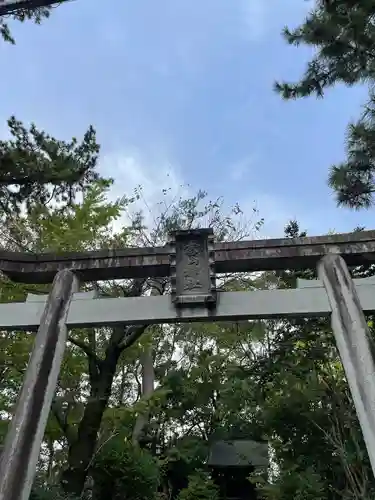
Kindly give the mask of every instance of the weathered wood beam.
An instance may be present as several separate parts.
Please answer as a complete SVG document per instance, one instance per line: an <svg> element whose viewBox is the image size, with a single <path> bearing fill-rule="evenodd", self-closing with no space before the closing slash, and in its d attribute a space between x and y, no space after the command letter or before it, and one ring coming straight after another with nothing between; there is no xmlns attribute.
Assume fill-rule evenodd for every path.
<svg viewBox="0 0 375 500"><path fill-rule="evenodd" d="M326 289L332 311L331 322L337 345L358 416L374 475L375 476L375 347L362 309L361 292L366 289L371 289L371 287L356 287L354 284L344 260L339 256L330 255L324 257L318 265L318 274Z"/></svg>
<svg viewBox="0 0 375 500"><path fill-rule="evenodd" d="M321 257L328 253L336 253L342 255L348 265L358 265L375 261L375 231L361 232L313 237L289 239L275 239L220 243L214 244L215 269L216 273L248 272L266 270L299 269L314 268ZM0 270L7 274L12 280L27 283L51 283L57 271L66 268L74 270L82 281L92 281L110 279L152 277L164 277L170 275L170 248L167 246L151 248L129 248L82 253L50 254L35 254L0 252Z"/></svg>
<svg viewBox="0 0 375 500"><path fill-rule="evenodd" d="M320 288L324 287L324 282L318 279L316 281L315 279L311 280L297 278L297 287L298 289L305 288L312 288L320 287ZM362 278L354 278L353 281L356 286L374 286L375 284L375 276L370 276L372 277Z"/></svg>
<svg viewBox="0 0 375 500"><path fill-rule="evenodd" d="M66 318L73 292L77 290L78 283L73 273L68 270L63 270L56 275L50 295L45 303L39 302L40 310L38 316L38 331L14 415L7 434L0 464L0 500L28 500L36 471L36 467L47 421L59 374L67 337ZM28 303L22 304L28 308Z"/></svg>
<svg viewBox="0 0 375 500"><path fill-rule="evenodd" d="M149 324L203 321L223 321L268 318L305 317L327 317L332 313L325 288L313 287L312 288L247 292L218 292L217 308L211 310L203 307L187 308L180 309L175 307L170 296L166 296L123 298L109 298L85 299L83 294L79 294L71 301L66 323L69 328L78 327L111 326L121 324ZM38 326L43 310L45 299L41 297L40 301L32 300L22 303L0 304L0 329L5 330L23 330L28 331L35 330ZM367 312L375 312L375 286L358 286L357 290L363 310Z"/></svg>

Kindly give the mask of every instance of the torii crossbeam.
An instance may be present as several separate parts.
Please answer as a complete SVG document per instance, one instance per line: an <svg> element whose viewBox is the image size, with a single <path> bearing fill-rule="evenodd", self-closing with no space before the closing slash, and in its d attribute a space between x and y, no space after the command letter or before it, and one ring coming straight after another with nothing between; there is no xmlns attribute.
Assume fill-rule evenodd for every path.
<svg viewBox="0 0 375 500"><path fill-rule="evenodd" d="M375 262L375 230L313 237L257 240L213 243L213 256L216 273L250 272L256 271L315 268L319 260L328 253L340 254L349 266L365 264ZM110 249L88 252L72 252L57 255L53 253L36 254L30 253L0 252L0 269L14 281L26 283L51 283L58 270L65 269L73 270L79 277L80 281L94 281L110 279L153 277L163 277L170 276L170 244L162 247Z"/></svg>
<svg viewBox="0 0 375 500"><path fill-rule="evenodd" d="M263 240L223 243L215 243L212 229L173 232L169 245L157 248L133 248L74 254L33 254L0 253L0 269L13 280L28 283L53 283L49 296L28 296L26 303L0 304L0 327L4 330L38 330L33 351L15 413L7 436L0 466L0 500L28 500L50 407L56 386L69 328L120 325L204 321L217 321L288 317L331 316L333 330L356 408L373 470L375 475L375 367L371 336L363 313L375 313L375 278L352 280L347 266L375 263L375 231L307 238ZM317 265L319 281L299 281L297 289L242 292L221 292L216 290L216 274L268 270L312 268ZM78 293L78 282L126 278L157 278L170 276L171 295L130 298L99 298L90 293Z"/></svg>

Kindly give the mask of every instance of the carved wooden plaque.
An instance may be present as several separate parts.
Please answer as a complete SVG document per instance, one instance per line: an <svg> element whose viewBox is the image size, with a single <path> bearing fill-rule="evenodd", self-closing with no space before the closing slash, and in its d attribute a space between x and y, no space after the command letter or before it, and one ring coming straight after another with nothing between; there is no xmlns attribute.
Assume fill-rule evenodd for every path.
<svg viewBox="0 0 375 500"><path fill-rule="evenodd" d="M176 305L194 306L195 305L208 307L214 305L216 301L216 293L214 263L213 240L213 230L200 229L199 230L179 231L172 233L171 248L171 271L172 299Z"/></svg>

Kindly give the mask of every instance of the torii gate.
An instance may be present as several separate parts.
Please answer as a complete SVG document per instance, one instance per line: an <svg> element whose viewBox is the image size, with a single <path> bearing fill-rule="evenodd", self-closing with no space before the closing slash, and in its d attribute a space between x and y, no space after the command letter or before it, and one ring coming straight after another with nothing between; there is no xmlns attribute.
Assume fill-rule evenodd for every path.
<svg viewBox="0 0 375 500"><path fill-rule="evenodd" d="M0 500L28 500L31 489L46 424L58 378L69 328L119 325L271 318L282 317L331 317L332 327L353 398L372 467L375 476L375 366L373 346L364 313L375 312L375 278L352 280L347 265L354 266L375 261L375 231L306 238L261 240L223 243L214 243L214 235L210 229L173 232L169 246L154 248L137 248L57 255L47 254L0 253L0 269L13 280L25 283L53 283L49 296L29 295L25 303L0 304L0 329L5 330L37 330L36 339L14 415L6 438L0 466ZM313 268L318 268L319 280L299 280L297 289L239 292L220 292L216 290L216 273ZM167 276L171 279L171 295L130 298L97 298L91 293L78 293L79 282L127 278L158 278Z"/></svg>

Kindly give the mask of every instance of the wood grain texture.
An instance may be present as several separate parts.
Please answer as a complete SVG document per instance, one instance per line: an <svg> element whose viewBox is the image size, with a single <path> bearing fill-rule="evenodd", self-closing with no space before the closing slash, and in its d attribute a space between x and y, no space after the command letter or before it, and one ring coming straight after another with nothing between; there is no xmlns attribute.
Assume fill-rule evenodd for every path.
<svg viewBox="0 0 375 500"><path fill-rule="evenodd" d="M241 319L279 318L294 317L328 317L331 313L331 308L326 291L323 287L309 287L300 289L277 290L246 292L218 292L217 307L209 311L205 307L177 309L174 305L170 296L157 296L122 298L92 298L91 294L78 294L73 296L66 319L68 328L81 327L151 324L199 321L227 321ZM45 298L41 297L39 301L35 299L22 303L0 304L0 327L4 330L19 330L32 331L37 329L43 313ZM375 285L362 286L358 284L357 291L364 312L375 312Z"/></svg>
<svg viewBox="0 0 375 500"><path fill-rule="evenodd" d="M358 416L374 474L375 476L375 375L374 344L361 306L360 293L363 289L372 287L355 287L345 262L340 256L326 255L318 265L318 274L326 289L332 311L331 321L334 334Z"/></svg>
<svg viewBox="0 0 375 500"><path fill-rule="evenodd" d="M339 254L344 257L348 265L357 265L375 261L375 231L364 231L362 232L302 238L273 239L218 243L213 244L214 269L216 273L248 272L266 270L297 269L315 268L321 257L329 253ZM163 277L170 276L170 258L171 248L165 246L161 247L110 249L92 252L56 254L37 254L0 252L0 270L9 276L12 280L25 283L51 283L58 270L71 269L76 273L81 281L94 281L110 279L153 277Z"/></svg>
<svg viewBox="0 0 375 500"><path fill-rule="evenodd" d="M40 325L36 336L34 345L15 412L7 434L0 464L0 500L28 500L30 493L46 424L56 386L67 338L66 320L72 295L78 288L78 283L74 273L68 270L63 270L56 275L51 292L45 304L38 303L44 309L40 317Z"/></svg>

